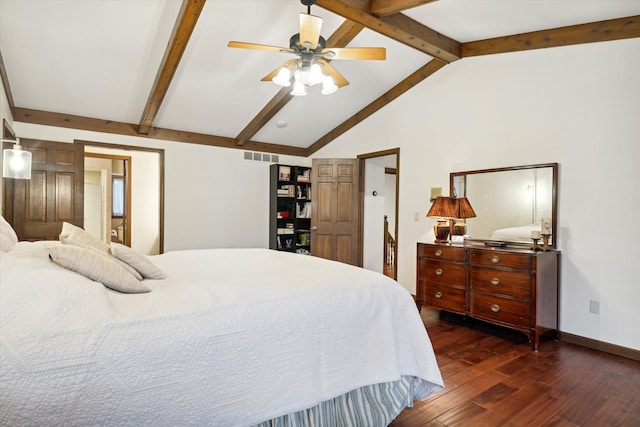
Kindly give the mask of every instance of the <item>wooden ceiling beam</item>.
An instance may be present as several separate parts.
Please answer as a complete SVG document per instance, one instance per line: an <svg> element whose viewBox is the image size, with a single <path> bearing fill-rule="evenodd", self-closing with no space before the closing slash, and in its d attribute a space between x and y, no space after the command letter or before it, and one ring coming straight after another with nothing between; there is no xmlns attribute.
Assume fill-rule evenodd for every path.
<svg viewBox="0 0 640 427"><path fill-rule="evenodd" d="M460 48L460 43L433 30L402 14L395 14L379 18L370 13L370 0L317 0L316 5L345 18L359 23L372 30L425 53L443 62L448 63L461 59Z"/></svg>
<svg viewBox="0 0 640 427"><path fill-rule="evenodd" d="M290 94L291 88L282 87L278 92L238 135L235 139L236 145L242 146L249 140L279 112L294 96ZM327 39L326 47L342 48L347 46L364 27L352 21L347 20Z"/></svg>
<svg viewBox="0 0 640 427"><path fill-rule="evenodd" d="M14 109L15 105L12 94L8 79L8 77L4 63L1 51L0 52L0 77L2 80L2 82L7 99L10 111Z"/></svg>
<svg viewBox="0 0 640 427"><path fill-rule="evenodd" d="M410 75L384 94L342 123L308 147L306 155L308 157L340 136L393 101L400 96L445 66L443 62L433 59Z"/></svg>
<svg viewBox="0 0 640 427"><path fill-rule="evenodd" d="M57 127L76 129L153 139L221 147L237 149L241 148L249 150L265 152L284 155L305 156L306 149L297 147L275 144L264 143L256 141L249 141L242 147L237 147L233 138L176 130L160 128L153 128L149 134L139 134L137 124L113 121L31 109L16 107L13 114L14 121Z"/></svg>
<svg viewBox="0 0 640 427"><path fill-rule="evenodd" d="M433 2L438 0L371 0L371 5L370 9L372 14L379 17L390 15L409 9Z"/></svg>
<svg viewBox="0 0 640 427"><path fill-rule="evenodd" d="M145 108L140 120L138 133L143 134L148 134L166 94L197 22L206 0L183 0L183 2L175 24L152 88L146 103Z"/></svg>
<svg viewBox="0 0 640 427"><path fill-rule="evenodd" d="M462 44L462 57L466 57L513 52L537 49L616 40L640 37L640 15L576 25L519 34L471 42Z"/></svg>

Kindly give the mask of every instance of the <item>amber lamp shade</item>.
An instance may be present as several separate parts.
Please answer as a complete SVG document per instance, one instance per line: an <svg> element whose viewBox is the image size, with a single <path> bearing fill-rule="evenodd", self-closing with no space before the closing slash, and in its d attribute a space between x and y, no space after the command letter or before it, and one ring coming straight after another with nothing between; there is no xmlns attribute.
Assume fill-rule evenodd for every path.
<svg viewBox="0 0 640 427"><path fill-rule="evenodd" d="M453 228L452 235L459 235L461 236L466 234L466 226L465 219L470 218L477 217L467 198L465 197L454 199L455 209L455 222Z"/></svg>
<svg viewBox="0 0 640 427"><path fill-rule="evenodd" d="M438 222L434 227L435 241L437 243L444 243L448 242L450 232L451 228L449 220L455 218L456 210L456 199L449 197L439 196L441 197L437 197L426 216L428 217L437 218Z"/></svg>

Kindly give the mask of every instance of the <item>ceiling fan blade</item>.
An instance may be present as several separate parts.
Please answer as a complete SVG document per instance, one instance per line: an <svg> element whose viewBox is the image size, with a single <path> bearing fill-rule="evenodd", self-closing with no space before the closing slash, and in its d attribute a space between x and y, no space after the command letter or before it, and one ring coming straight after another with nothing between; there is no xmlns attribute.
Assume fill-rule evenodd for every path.
<svg viewBox="0 0 640 427"><path fill-rule="evenodd" d="M299 23L300 21L300 45L306 47L305 43L310 43L309 48L314 50L317 46L323 21L323 19L319 17L313 15L301 13Z"/></svg>
<svg viewBox="0 0 640 427"><path fill-rule="evenodd" d="M319 57L318 62L322 63L326 72L332 77L335 84L340 88L345 86L349 84L349 82L336 70L325 60Z"/></svg>
<svg viewBox="0 0 640 427"><path fill-rule="evenodd" d="M261 81L271 81L279 72L282 68L286 67L293 62L294 62L298 59L292 59L288 61L287 61L262 78Z"/></svg>
<svg viewBox="0 0 640 427"><path fill-rule="evenodd" d="M337 60L386 60L386 48L366 47L364 48L327 48L322 50L321 54L328 59Z"/></svg>
<svg viewBox="0 0 640 427"><path fill-rule="evenodd" d="M269 51L280 52L285 52L296 53L292 49L288 48L266 45L234 41L229 41L228 47L248 49Z"/></svg>

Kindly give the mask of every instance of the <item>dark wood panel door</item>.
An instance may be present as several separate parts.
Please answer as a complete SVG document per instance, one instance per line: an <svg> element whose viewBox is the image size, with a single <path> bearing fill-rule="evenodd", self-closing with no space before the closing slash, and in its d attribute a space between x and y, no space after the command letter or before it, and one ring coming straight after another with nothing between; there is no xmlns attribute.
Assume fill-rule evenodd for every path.
<svg viewBox="0 0 640 427"><path fill-rule="evenodd" d="M20 240L54 240L58 238L63 222L68 222L82 227L84 223L84 154L82 145L38 140L21 139L22 146L32 153L32 176L30 180L14 180L3 188L10 192L4 196L8 220L13 226Z"/></svg>
<svg viewBox="0 0 640 427"><path fill-rule="evenodd" d="M355 265L361 265L360 255L359 170L359 162L355 159L314 159L312 166L312 216L311 223L312 227L311 250L312 255Z"/></svg>

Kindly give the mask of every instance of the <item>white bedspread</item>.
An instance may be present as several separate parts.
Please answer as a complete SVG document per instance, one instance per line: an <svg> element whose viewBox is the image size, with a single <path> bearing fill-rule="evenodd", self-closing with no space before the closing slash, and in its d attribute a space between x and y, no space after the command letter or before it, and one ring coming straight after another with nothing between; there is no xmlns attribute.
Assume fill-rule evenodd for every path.
<svg viewBox="0 0 640 427"><path fill-rule="evenodd" d="M396 380L402 375L415 376L416 398L424 398L443 385L428 336L409 293L397 283L377 273L322 259L262 249L222 249L173 252L149 258L169 275L166 280L144 281L152 291L146 294L120 294L49 262L44 251L47 242L20 243L24 248L0 254L0 426L55 425L245 426L309 407L363 385Z"/></svg>

